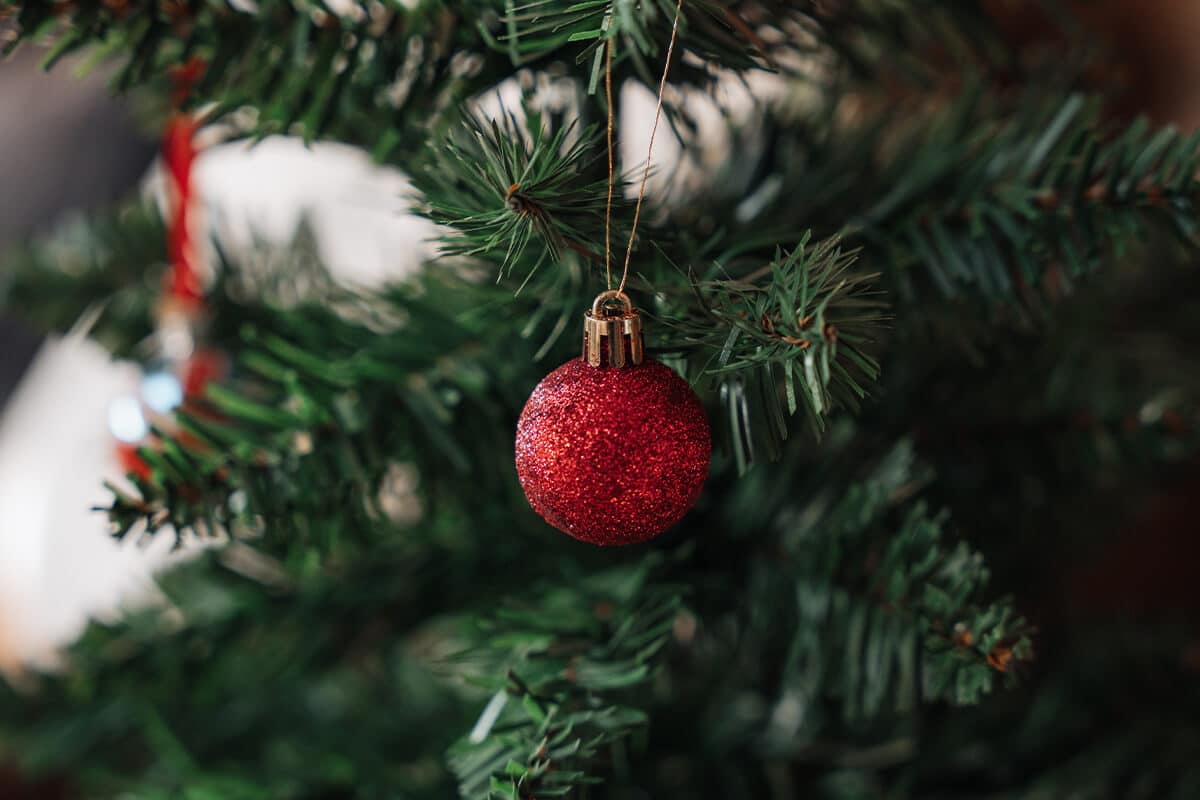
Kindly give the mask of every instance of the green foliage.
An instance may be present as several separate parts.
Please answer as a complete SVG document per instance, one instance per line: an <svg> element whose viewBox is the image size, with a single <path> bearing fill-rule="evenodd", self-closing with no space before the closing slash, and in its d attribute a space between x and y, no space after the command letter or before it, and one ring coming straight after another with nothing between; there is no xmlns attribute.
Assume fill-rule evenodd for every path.
<svg viewBox="0 0 1200 800"><path fill-rule="evenodd" d="M471 23L477 15L471 2L448 6L421 2L411 8L394 0L341 4L338 12L314 0L261 0L251 10L223 2L162 3L140 0L119 4L91 0L72 4L67 14L52 3L20 3L17 22L26 37L36 37L51 44L47 65L82 47L123 55L123 64L113 80L119 90L162 81L165 75L197 58L205 67L186 99L212 120L247 106L255 112L249 128L258 135L299 131L308 138L329 135L363 144L381 158L412 141L415 130L438 127L438 119L460 101L490 84L481 74L488 61L455 57L460 47L482 46Z"/></svg>
<svg viewBox="0 0 1200 800"><path fill-rule="evenodd" d="M736 243L752 230L765 241L794 232L796 219L804 219L817 232L841 232L848 244L861 246L866 267L881 272L899 307L930 307L947 301L971 301L986 310L1000 306L1037 306L1043 297L1056 298L1104 264L1133 254L1163 235L1194 251L1197 243L1194 223L1200 138L1149 126L1144 119L1125 125L1105 120L1097 98L1051 90L1001 101L975 82L950 102L896 124L899 108L887 102L848 129L833 116L781 122L762 166L771 188L753 216L723 232L723 238Z"/></svg>
<svg viewBox="0 0 1200 800"><path fill-rule="evenodd" d="M886 240L910 243L903 255L892 255L882 236L876 241L881 252L890 256L890 268L902 276L920 266L943 294L953 297L963 288L1001 301L1046 286L1053 292L1092 273L1100 262L1122 257L1159 224L1194 247L1199 136L1186 137L1169 128L1153 131L1144 119L1116 131L1101 123L1099 103L1071 94L1047 109L1033 105L1010 118L982 121L969 97L957 111L919 133L901 139L895 146L902 155L880 178L891 189L869 208L858 223L865 231L886 230Z"/></svg>
<svg viewBox="0 0 1200 800"><path fill-rule="evenodd" d="M786 524L779 530L782 565L765 562L751 565L749 641L774 637L787 642L778 691L796 705L795 717L811 721L811 729L787 733L793 744L780 742L775 746L794 747L797 732L801 741L820 733L822 696L836 698L840 708L834 720L869 720L887 712L910 711L923 702L942 700L957 704L974 703L1032 657L1029 625L1017 614L1010 600L985 601L989 573L979 553L945 535L946 514L930 514L924 502L905 503L922 477L914 469L912 447L903 445L886 455L870 475L821 508L818 498L806 517ZM760 615L767 608L776 609L778 615Z"/></svg>
<svg viewBox="0 0 1200 800"><path fill-rule="evenodd" d="M707 491L678 530L641 549L597 552L549 531L526 506L512 471L512 428L528 392L555 359L577 355L574 323L599 286L608 178L599 131L604 44L614 44L616 87L631 78L655 87L675 11L674 2L357 2L132 2L17 5L18 37L52 43L50 62L78 49L121 58L115 85L164 92L170 71L195 56L209 65L186 102L251 133L293 132L362 144L411 172L449 255L406 284L374 292L341 290L324 274L297 305L274 291L225 254L212 296L210 343L231 355L233 369L142 449L149 477L131 476L107 509L118 537L205 547L161 579L163 595L117 621L92 624L59 671L0 686L0 753L33 768L68 769L88 797L429 798L642 797L815 798L1195 795L1195 704L1186 691L1194 632L1131 644L1104 630L1093 644L1042 636L1032 688L999 694L1030 673L1033 629L1004 591L1023 590L1022 610L1042 623L1070 565L1105 542L1109 508L1131 505L1167 466L1194 455L1199 431L1196 315L1176 299L1196 280L1124 265L1147 252L1193 266L1199 138L1120 119L1079 90L1091 45L1074 41L1050 62L1024 51L987 21L990 4L897 0L813 4L684 2L666 112L682 145L692 146L688 92L775 69L781 99L730 125L732 149L688 198L666 193L644 209L628 285L648 314L648 347L689 377L721 423ZM0 303L49 329L65 329L99 301L98 335L122 354L139 354L164 258L162 222L150 208L139 206L19 251L0 270ZM484 119L472 99L509 77L526 91L521 113ZM618 180L612 239L629 236L627 188ZM578 121L564 119L530 88L554 84ZM499 267L499 286L478 278L480 264ZM314 266L315 256L294 252L288 269ZM821 439L794 436L796 416Z"/></svg>
<svg viewBox="0 0 1200 800"><path fill-rule="evenodd" d="M286 309L225 303L226 313L246 320L224 342L240 351L230 383L213 386L178 417L178 430L156 430L157 441L140 451L150 476L128 476L135 492L117 489L111 509L119 536L150 534L169 524L177 537L251 534L262 529L268 546L278 536L333 548L328 522L346 522L339 538L370 530L380 516L379 489L398 464L409 465L426 477L423 489L431 498L454 493L464 477L494 488L509 469L510 427L539 371L532 364L534 340L523 338L524 315L492 310L512 306L509 292L457 277L452 270L443 270L374 298L332 288L308 305ZM878 367L863 349L880 317L863 277L848 271L852 260L831 241L799 247L773 264L760 289L748 281L703 285L680 296L699 305L667 311L688 316L665 332L664 350L684 351L715 384L726 408L738 466L744 471L754 454L749 400L775 410L768 444L777 447L788 432L785 416L803 408L815 431L832 406L856 402ZM226 260L223 281L234 280L241 268Z"/></svg>
<svg viewBox="0 0 1200 800"><path fill-rule="evenodd" d="M491 122L467 112L462 128L451 138L430 148L430 162L419 171L416 184L423 190L431 219L451 227L456 235L443 249L452 254L489 256L500 262L501 277L534 246L530 275L547 259L559 262L564 245L591 256L596 241L603 238L607 180L597 172L597 131L593 126L581 131L574 126L526 109L523 122L511 113Z"/></svg>
<svg viewBox="0 0 1200 800"><path fill-rule="evenodd" d="M454 489L467 477L494 488L511 447L509 416L518 402L513 376L528 371L529 356L504 363L479 358L481 337L498 333L493 317L478 312L489 291L442 273L418 287L400 287L389 294L386 307L391 316L371 318L369 308L354 309L354 295L336 292L316 303L289 310L259 309L241 331L243 347L235 368L236 388L212 385L204 398L178 416L179 433L161 431L157 442L140 450L151 476L129 476L137 493L117 491L112 508L119 535L154 531L169 523L177 536L263 531L266 547L276 539L334 548L330 533L352 538L369 532L381 515L379 492L388 473L402 463L418 469L431 496Z"/></svg>
<svg viewBox="0 0 1200 800"><path fill-rule="evenodd" d="M999 702L953 721L939 732L929 751L938 753L937 763L923 757L913 771L912 796L965 796L955 787L970 786L969 797L1004 796L1025 799L1067 795L1171 798L1179 800L1193 796L1200 784L1195 717L1199 701L1189 657L1192 647L1186 626L1124 622L1114 625L1090 620L1075 634L1056 642L1044 668L1047 676L1033 691L1019 695L1020 703ZM1143 716L1130 709L1148 709Z"/></svg>
<svg viewBox="0 0 1200 800"><path fill-rule="evenodd" d="M648 681L682 611L680 588L649 583L650 570L658 559L646 559L631 566L594 573L578 581L534 591L481 622L477 636L481 641L462 657L467 666L486 687L504 680L471 733L451 750L450 764L459 781L462 798L567 797L576 787L598 782L592 771L618 743L647 722L643 712L614 702L622 695Z"/></svg>
<svg viewBox="0 0 1200 800"><path fill-rule="evenodd" d="M372 782L415 792L437 774L422 777L407 754L429 739L427 725L447 722L453 706L426 670L395 647L373 648L370 636L371 615L385 613L384 621L402 630L416 621L404 611L423 590L437 591L419 572L420 556L411 549L377 548L372 563L361 562L346 571L288 568L259 556L207 555L173 572L162 584L168 603L128 617L119 627L93 627L73 650L70 671L43 679L37 693L0 692L0 738L18 747L23 760L32 767L69 763L93 793L111 797L133 788L159 797L222 788L235 797L310 797L361 781L365 792ZM403 709L402 721L369 713L380 703ZM249 574L254 565L265 584L229 569L231 563Z"/></svg>
<svg viewBox="0 0 1200 800"><path fill-rule="evenodd" d="M593 92L601 81L604 42L619 42L613 60L618 63L628 53L635 75L648 85L656 87L662 67L655 62L665 50L676 14L676 4L670 0L634 3L587 0L573 3L566 0L534 0L519 4L508 0L501 21L503 33L489 38L494 47L507 53L515 66L538 60L576 43L589 43L576 55L576 62L590 64L588 87ZM798 41L777 42L770 48L743 17L739 6L700 0L683 4L679 14L679 38L691 52L735 70L759 69L775 65L775 56L804 49ZM772 20L776 27L799 26L806 20L805 9L787 2L771 2L752 8L756 15ZM712 80L709 71L682 64L683 72L675 75L676 82Z"/></svg>
<svg viewBox="0 0 1200 800"><path fill-rule="evenodd" d="M659 66L648 66L644 58L666 44L671 16L663 17L665 5L594 4L520 7L497 0L457 0L451 3L352 2L333 5L313 0L262 0L250 6L211 0L171 3L140 0L119 3L85 0L66 8L43 2L15 3L17 35L5 44L6 52L27 39L48 44L47 67L79 50L98 58L117 53L123 62L113 81L118 91L148 85L164 91L164 77L197 58L206 68L187 94L186 105L203 110L207 119L223 118L242 108L252 109L252 116L238 118L236 124L258 136L287 132L311 138L330 136L364 145L380 159L411 151L432 131L443 131L459 103L507 78L514 64L542 65L561 56L577 56L605 17L620 21L614 31L637 45L635 69L629 73L656 85ZM740 68L762 63L743 52L762 43L737 13L706 1L696 4L682 35L698 53L718 54ZM677 75L707 82L711 77L706 69L684 68ZM781 20L799 17L784 3L777 5Z"/></svg>
<svg viewBox="0 0 1200 800"><path fill-rule="evenodd" d="M794 416L802 406L811 429L819 433L824 427L824 415L839 405L855 410L878 374L878 363L866 349L883 320L881 299L870 287L875 276L852 271L856 254L843 252L837 238L811 243L807 234L789 254L778 250L771 264L744 277L703 281L696 284L695 306L681 311L692 316L670 322L682 339L673 347L699 356L702 374L717 382L730 422L732 450L742 472L754 459L756 422L765 420L765 443L773 459L778 459L789 429L784 415Z"/></svg>
<svg viewBox="0 0 1200 800"><path fill-rule="evenodd" d="M327 136L364 145L379 158L409 157L431 132L447 131L458 104L509 77L515 67L542 69L573 62L590 94L596 91L602 66L601 40L616 40L615 81L632 78L656 88L676 7L668 0L640 3L489 0L457 0L447 3L354 0L332 5L313 0L261 0L252 6L211 0L180 2L82 0L65 7L51 3L8 1L15 10L16 28L4 51L30 40L48 45L47 66L80 51L92 61L115 55L122 62L113 84L120 91L146 86L167 95L166 77L195 58L207 66L185 101L213 120L243 108L253 113L236 117L236 127L258 136L288 131L312 138ZM681 10L679 48L733 71L769 69L788 75L807 75L809 60L827 61L830 52L859 74L897 72L923 82L943 66L944 54L988 59L998 69L1005 67L1004 52L975 1L946 6L929 0L901 0L832 6L780 3L730 4L689 0ZM671 70L673 83L711 85L713 69L681 57Z"/></svg>

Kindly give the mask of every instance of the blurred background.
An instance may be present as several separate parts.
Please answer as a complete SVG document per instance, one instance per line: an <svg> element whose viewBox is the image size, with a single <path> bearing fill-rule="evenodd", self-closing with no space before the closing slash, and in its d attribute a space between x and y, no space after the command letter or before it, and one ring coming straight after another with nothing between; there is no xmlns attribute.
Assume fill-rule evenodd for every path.
<svg viewBox="0 0 1200 800"><path fill-rule="evenodd" d="M51 660L55 649L78 632L89 614L107 614L149 589L148 572L166 554L128 544L120 548L107 538L105 517L89 508L105 498L101 480L121 474L106 418L110 402L137 384L138 369L113 362L101 348L74 340L46 341L22 319L0 318L0 666ZM222 241L247 244L260 238L288 242L303 222L310 227L317 247L340 281L367 285L396 277L419 262L428 224L405 214L407 183L401 174L373 167L365 154L335 144L310 147L277 137L252 150L241 144L207 149L196 167L206 224L220 229ZM140 123L136 109L110 95L103 68L80 80L69 63L46 75L39 67L40 54L27 47L0 66L0 250L62 226L73 214L102 207L136 192L155 194L159 133ZM1200 468L1164 487L1136 525L1087 564L1062 577L1062 608L1039 609L1038 620L1102 619L1107 614L1169 616L1200 612L1200 596L1193 578L1195 519L1200 518ZM1200 124L1200 5L1195 0L1112 0L1080 4L1078 11L1098 36L1113 43L1122 57L1102 80L1111 88L1114 107L1192 130ZM995 16L1018 37L1043 36L1038 19L1027 15L1021 2L995 0ZM0 798L53 796L54 786L21 789L0 771ZM1200 673L1200 642L1196 643L1194 669Z"/></svg>
<svg viewBox="0 0 1200 800"><path fill-rule="evenodd" d="M108 540L104 516L90 509L107 497L101 481L122 475L109 418L114 399L137 392L142 369L112 360L105 350L81 337L46 341L31 323L12 316L0 317L0 665L51 659L54 648L77 635L88 615L112 613L123 600L149 590L148 571L164 554L132 543L122 548ZM306 146L299 140L276 136L253 148L242 142L205 148L193 168L199 204L192 223L201 227L200 240L219 239L223 247L290 246L303 223L320 258L337 280L370 286L401 276L420 262L429 232L428 223L407 214L408 183L400 173L373 165L365 153L332 142ZM62 235L75 219L139 193L160 198L164 191L158 133L142 120L130 101L112 96L103 67L80 79L78 64L66 63L47 74L39 67L43 54L27 47L0 64L0 163L5 177L0 195L0 252L41 236Z"/></svg>
<svg viewBox="0 0 1200 800"><path fill-rule="evenodd" d="M6 249L31 235L48 230L56 219L72 211L102 206L123 197L146 170L155 153L155 142L136 126L127 109L107 93L102 71L81 82L64 73L48 74L39 69L39 53L26 48L0 67L0 157L5 176L5 189L0 194L0 248ZM0 360L0 402L7 399L32 357L37 342L32 333L12 319L0 318L3 351Z"/></svg>
<svg viewBox="0 0 1200 800"><path fill-rule="evenodd" d="M0 249L8 249L33 236L47 233L71 214L106 206L128 195L149 169L158 147L152 133L138 126L129 108L110 96L103 69L80 81L68 69L46 74L40 68L41 54L27 47L0 65L0 160L5 178L0 197ZM39 481L19 481L19 502L0 503L0 661L9 662L43 647L48 639L68 633L46 603L47 573L45 558L59 539L80 543L86 556L102 555L101 570L79 570L75 577L111 590L117 557L83 508L69 520L55 521L30 513L33 507L50 508L53 500L47 496L38 503L31 495L52 490L48 474ZM18 420L8 407L16 403L18 385L28 394L32 366L43 343L38 333L22 320L0 316L0 468L0 473L31 473L55 428L74 427L77 419L69 401L101 387L79 385L85 375L61 385L52 380L45 390L62 397L57 421L37 416ZM68 590L49 606L76 607L78 598ZM101 464L89 463L80 478L94 481ZM81 422L91 428L94 417Z"/></svg>

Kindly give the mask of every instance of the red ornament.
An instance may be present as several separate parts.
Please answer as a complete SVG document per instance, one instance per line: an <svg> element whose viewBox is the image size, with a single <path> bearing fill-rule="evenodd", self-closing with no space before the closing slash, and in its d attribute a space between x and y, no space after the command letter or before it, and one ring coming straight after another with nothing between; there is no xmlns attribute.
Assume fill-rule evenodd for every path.
<svg viewBox="0 0 1200 800"><path fill-rule="evenodd" d="M584 357L567 362L545 378L534 390L519 419L516 441L517 474L532 508L553 526L578 539L598 545L632 544L650 539L677 523L697 500L707 475L711 448L710 432L702 405L686 381L668 367L653 361L641 362L640 326L627 298L620 294L624 308L619 317L602 311L602 294L586 320L584 353L595 358L595 367ZM609 365L626 361L635 362L624 366Z"/></svg>

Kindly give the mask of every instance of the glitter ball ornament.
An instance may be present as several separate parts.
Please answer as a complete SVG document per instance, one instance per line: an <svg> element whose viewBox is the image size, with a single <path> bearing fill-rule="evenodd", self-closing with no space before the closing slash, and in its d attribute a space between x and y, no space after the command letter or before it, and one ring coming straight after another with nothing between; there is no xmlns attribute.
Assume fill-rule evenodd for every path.
<svg viewBox="0 0 1200 800"><path fill-rule="evenodd" d="M696 501L706 478L711 450L710 432L702 405L687 383L671 369L642 356L640 321L623 293L605 292L585 316L584 356L561 365L537 386L520 416L516 440L516 463L519 479L532 508L553 526L581 540L599 545L631 544L655 537L680 520Z"/></svg>

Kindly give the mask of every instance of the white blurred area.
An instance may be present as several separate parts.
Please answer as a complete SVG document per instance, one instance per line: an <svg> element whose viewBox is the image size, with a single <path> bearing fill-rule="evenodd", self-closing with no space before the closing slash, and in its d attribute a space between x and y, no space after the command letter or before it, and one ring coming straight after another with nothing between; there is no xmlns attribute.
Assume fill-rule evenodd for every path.
<svg viewBox="0 0 1200 800"><path fill-rule="evenodd" d="M77 635L86 613L104 615L113 613L119 600L114 586L139 594L149 587L147 565L163 548L117 547L107 536L105 518L90 508L108 501L101 479L120 475L114 443L106 422L110 401L137 388L140 370L133 364L114 364L105 349L79 335L45 343L0 419L0 665L14 667L18 657L46 662L54 646Z"/></svg>
<svg viewBox="0 0 1200 800"><path fill-rule="evenodd" d="M346 285L372 288L405 277L433 254L434 225L410 213L414 192L407 178L400 171L375 165L366 152L347 145L324 142L307 145L300 139L275 135L256 144L242 140L204 148L194 167L197 194L203 206L197 242L216 240L231 253L244 252L262 244L284 248L292 241L301 222L305 220L315 234L318 256L336 280Z"/></svg>

